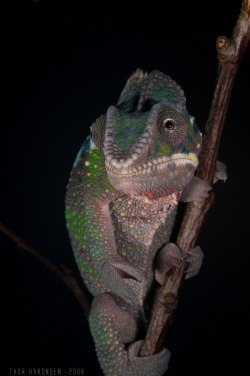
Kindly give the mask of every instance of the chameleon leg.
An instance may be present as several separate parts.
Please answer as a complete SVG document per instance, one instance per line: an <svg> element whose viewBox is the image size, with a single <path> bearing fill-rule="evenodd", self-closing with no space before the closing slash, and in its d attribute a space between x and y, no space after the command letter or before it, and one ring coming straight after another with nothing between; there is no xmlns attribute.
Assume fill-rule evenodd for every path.
<svg viewBox="0 0 250 376"><path fill-rule="evenodd" d="M124 375L131 376L162 376L167 369L170 353L165 348L158 354L148 357L138 357L141 345L141 341L137 341L128 346L127 345L136 338L137 328L136 322L130 313L121 308L115 301L111 294L105 293L94 298L91 309L89 324L95 342L98 358L103 371L106 376L120 376Z"/></svg>

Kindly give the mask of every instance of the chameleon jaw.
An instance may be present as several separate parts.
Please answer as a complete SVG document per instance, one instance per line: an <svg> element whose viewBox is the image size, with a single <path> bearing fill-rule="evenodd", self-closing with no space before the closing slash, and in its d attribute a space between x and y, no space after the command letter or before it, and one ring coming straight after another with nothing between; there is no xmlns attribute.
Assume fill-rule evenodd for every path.
<svg viewBox="0 0 250 376"><path fill-rule="evenodd" d="M159 171L165 168L171 164L177 166L183 166L189 164L196 168L198 164L198 159L195 153L178 153L170 157L164 156L152 160L142 164L142 165L125 168L117 168L106 159L106 168L109 174L115 176L123 178L127 178L153 172L154 171Z"/></svg>

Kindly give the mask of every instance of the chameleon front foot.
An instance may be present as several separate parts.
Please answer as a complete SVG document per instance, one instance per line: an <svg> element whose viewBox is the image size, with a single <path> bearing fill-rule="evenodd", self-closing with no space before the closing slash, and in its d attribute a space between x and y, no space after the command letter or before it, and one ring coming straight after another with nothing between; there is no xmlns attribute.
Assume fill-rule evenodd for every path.
<svg viewBox="0 0 250 376"><path fill-rule="evenodd" d="M156 261L156 266L155 277L157 281L161 284L163 284L166 273L173 267L180 267L180 261L187 261L189 264L186 270L186 279L194 276L199 273L203 258L203 253L200 247L196 247L190 251L186 252L185 257L179 248L173 243L169 243L162 248L157 256Z"/></svg>
<svg viewBox="0 0 250 376"><path fill-rule="evenodd" d="M181 201L184 202L200 202L209 196L209 192L212 188L207 182L199 178L194 176L189 183L183 190L183 192L181 197Z"/></svg>

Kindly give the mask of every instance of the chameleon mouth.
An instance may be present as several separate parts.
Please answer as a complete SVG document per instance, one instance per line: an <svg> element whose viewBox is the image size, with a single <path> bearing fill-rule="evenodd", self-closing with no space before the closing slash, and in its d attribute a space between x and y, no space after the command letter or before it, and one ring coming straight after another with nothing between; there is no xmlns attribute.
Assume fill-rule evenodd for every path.
<svg viewBox="0 0 250 376"><path fill-rule="evenodd" d="M169 165L178 166L184 166L190 164L196 168L198 164L198 159L195 153L178 153L170 157L164 156L156 158L141 165L127 168L118 168L113 165L108 161L106 159L106 169L111 175L118 176L122 178L128 178L132 176L136 176L145 174L150 173L155 171L159 171L165 168Z"/></svg>

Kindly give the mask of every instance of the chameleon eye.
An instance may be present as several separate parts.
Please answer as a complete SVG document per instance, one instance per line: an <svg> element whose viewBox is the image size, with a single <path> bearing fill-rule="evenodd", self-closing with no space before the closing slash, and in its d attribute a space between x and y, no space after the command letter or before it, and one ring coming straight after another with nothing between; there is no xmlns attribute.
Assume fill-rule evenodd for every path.
<svg viewBox="0 0 250 376"><path fill-rule="evenodd" d="M167 119L165 120L164 120L163 124L165 128L169 130L173 130L175 127L175 122L171 119Z"/></svg>
<svg viewBox="0 0 250 376"><path fill-rule="evenodd" d="M158 113L157 126L160 135L163 139L169 146L176 147L180 145L184 140L186 135L187 129L187 124L183 116L179 113L173 109L167 108Z"/></svg>

